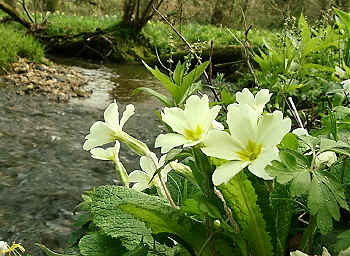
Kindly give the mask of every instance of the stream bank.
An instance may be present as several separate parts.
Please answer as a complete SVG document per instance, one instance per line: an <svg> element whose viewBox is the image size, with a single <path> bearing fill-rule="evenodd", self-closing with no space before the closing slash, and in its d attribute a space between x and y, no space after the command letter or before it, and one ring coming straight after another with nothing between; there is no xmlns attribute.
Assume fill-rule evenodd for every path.
<svg viewBox="0 0 350 256"><path fill-rule="evenodd" d="M0 240L11 242L15 241L21 243L26 248L26 252L34 256L43 255L33 243L41 243L54 250L61 251L66 245L66 241L72 229L75 208L81 200L81 193L100 185L115 183L116 176L111 162L92 159L89 152L83 151L82 146L85 136L89 131L90 126L97 120L103 120L103 110L115 97L122 111L127 104L131 103L135 104L136 114L125 124L125 130L133 136L142 140L152 149L157 134L153 131L161 127L153 111L161 107L156 100L145 94L130 96L133 89L140 86L148 86L161 91L160 85L141 65L108 66L90 65L73 59L69 64L85 67L70 67L76 72L80 73L87 81L86 89L94 91L90 98L73 98L67 103L60 103L50 100L45 95L19 95L12 83L1 82L0 93ZM138 157L123 146L120 153L120 158L128 171L138 169Z"/></svg>

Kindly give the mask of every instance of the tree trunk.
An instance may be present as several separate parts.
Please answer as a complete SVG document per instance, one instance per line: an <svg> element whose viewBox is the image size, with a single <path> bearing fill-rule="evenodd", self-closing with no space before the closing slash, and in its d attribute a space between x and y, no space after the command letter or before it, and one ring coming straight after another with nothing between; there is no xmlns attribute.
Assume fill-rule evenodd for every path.
<svg viewBox="0 0 350 256"><path fill-rule="evenodd" d="M12 7L12 6L8 4L4 1L0 1L0 9L7 13L10 16L16 21L23 25L25 27L30 30L32 29L32 24L25 19L17 10L17 9Z"/></svg>
<svg viewBox="0 0 350 256"><path fill-rule="evenodd" d="M13 8L16 9L16 2L18 1L14 0L5 0L6 3Z"/></svg>
<svg viewBox="0 0 350 256"><path fill-rule="evenodd" d="M60 2L59 0L46 0L46 10L52 12L54 12L58 9Z"/></svg>
<svg viewBox="0 0 350 256"><path fill-rule="evenodd" d="M123 11L124 11L122 20L121 25L124 27L131 29L133 33L138 34L147 23L154 15L153 7L157 9L160 7L164 0L124 0Z"/></svg>

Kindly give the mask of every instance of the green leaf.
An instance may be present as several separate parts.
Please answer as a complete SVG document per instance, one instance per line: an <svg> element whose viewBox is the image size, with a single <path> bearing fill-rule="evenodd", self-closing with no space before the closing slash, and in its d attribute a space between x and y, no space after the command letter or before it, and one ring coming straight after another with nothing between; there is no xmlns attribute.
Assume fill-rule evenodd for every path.
<svg viewBox="0 0 350 256"><path fill-rule="evenodd" d="M96 232L95 232L84 236L80 241L79 244L80 253L84 256L110 256L121 255L126 252L126 249L122 246L120 241L118 239L112 238L102 233Z"/></svg>
<svg viewBox="0 0 350 256"><path fill-rule="evenodd" d="M138 87L140 88L136 88L132 93L132 95L133 95L141 91L142 91L146 92L155 97L159 100L167 107L173 107L174 105L170 99L166 96L153 90L153 89L145 87Z"/></svg>
<svg viewBox="0 0 350 256"><path fill-rule="evenodd" d="M308 206L312 215L316 217L318 227L323 235L324 234L332 230L333 223L332 218L339 221L340 217L339 206L344 208L349 210L349 208L346 202L344 192L342 187L331 174L327 171L321 171L317 172L314 172L311 186L308 197Z"/></svg>
<svg viewBox="0 0 350 256"><path fill-rule="evenodd" d="M296 175L291 183L291 187L290 188L292 196L299 196L305 193L309 190L309 188L311 181L311 177L309 172L307 171L303 172L300 172Z"/></svg>
<svg viewBox="0 0 350 256"><path fill-rule="evenodd" d="M273 238L275 255L285 255L285 251L287 247L286 245L290 230L292 218L294 213L293 210L293 204L288 186L279 184L275 184L275 188L271 195L271 199L272 211L275 214L273 219L274 223L273 228L274 226Z"/></svg>
<svg viewBox="0 0 350 256"><path fill-rule="evenodd" d="M321 181L318 179L313 178L311 184L308 197L308 206L312 215L316 215L318 212L321 206L322 197L321 185Z"/></svg>
<svg viewBox="0 0 350 256"><path fill-rule="evenodd" d="M222 192L227 203L233 211L237 221L241 228L240 235L246 240L247 244L248 254L262 256L273 255L273 250L270 237L266 230L266 224L260 209L257 203L257 196L251 183L247 178L243 171L236 175L226 184L220 185L219 188Z"/></svg>
<svg viewBox="0 0 350 256"><path fill-rule="evenodd" d="M149 251L149 246L145 244L141 241L139 245L134 249L122 255L123 256L147 256Z"/></svg>
<svg viewBox="0 0 350 256"><path fill-rule="evenodd" d="M200 251L202 246L207 238L205 226L195 221L183 214L180 210L172 208L167 204L161 203L154 200L146 195L138 200L134 200L124 203L120 206L123 210L137 219L145 223L151 229L153 233L169 233L174 235L174 238L177 237L182 238L178 242L186 241L186 244L182 244L187 248L192 248L196 255ZM210 247L206 247L201 255L211 255Z"/></svg>
<svg viewBox="0 0 350 256"><path fill-rule="evenodd" d="M184 75L185 69L185 63L181 64L179 60L179 62L177 64L173 74L173 78L176 85L180 87L181 87Z"/></svg>
<svg viewBox="0 0 350 256"><path fill-rule="evenodd" d="M350 15L347 13L339 9L335 8L333 8L333 9L336 14L344 24L347 32L348 34L350 31Z"/></svg>
<svg viewBox="0 0 350 256"><path fill-rule="evenodd" d="M194 250L197 254L207 239L205 226L186 216L180 210L170 207L167 201L158 197L152 196L123 187L115 186L104 186L98 188L92 197L92 211L96 225L101 228L103 232L115 238L119 238L122 243L128 250L132 250L138 245L142 238L144 243L153 247L153 239L151 235L164 232L174 235L173 239L182 238L177 242L181 243L184 241L184 247L190 250ZM207 246L201 255L211 255L211 252Z"/></svg>
<svg viewBox="0 0 350 256"><path fill-rule="evenodd" d="M207 61L198 66L190 72L184 77L183 82L180 89L182 93L182 95L185 95L188 90L193 83L201 76L209 64L211 62Z"/></svg>
<svg viewBox="0 0 350 256"><path fill-rule="evenodd" d="M158 68L153 69L147 65L143 60L142 62L149 71L158 79L173 97L175 99L176 99L180 98L180 94L178 90L178 88L167 75L160 72Z"/></svg>
<svg viewBox="0 0 350 256"><path fill-rule="evenodd" d="M298 139L296 135L292 133L287 133L283 138L281 142L281 145L285 148L293 150L297 150L299 144Z"/></svg>
<svg viewBox="0 0 350 256"><path fill-rule="evenodd" d="M276 161L272 161L270 165L266 167L266 170L271 176L276 177L277 183L285 184L290 181L293 180L292 182L291 191L293 195L299 195L302 193L306 192L308 187L309 187L310 181L308 177L310 174L309 170L308 161L305 156L296 151L292 150L285 149L280 151L280 158L282 162Z"/></svg>
<svg viewBox="0 0 350 256"><path fill-rule="evenodd" d="M350 229L346 231L341 233L341 234L337 236L336 249L338 251L340 251L350 247Z"/></svg>
<svg viewBox="0 0 350 256"><path fill-rule="evenodd" d="M119 238L123 246L130 250L134 248L138 245L142 238L144 242L150 245L153 245L153 239L150 231L143 222L139 221L129 214L124 212L123 210L119 208L120 204L130 200L136 200L142 196L142 194L130 189L126 189L122 187L114 186L103 186L96 189L92 196L91 212L93 216L93 222L106 234L114 238ZM154 200L160 200L156 196ZM164 200L163 203L167 203Z"/></svg>

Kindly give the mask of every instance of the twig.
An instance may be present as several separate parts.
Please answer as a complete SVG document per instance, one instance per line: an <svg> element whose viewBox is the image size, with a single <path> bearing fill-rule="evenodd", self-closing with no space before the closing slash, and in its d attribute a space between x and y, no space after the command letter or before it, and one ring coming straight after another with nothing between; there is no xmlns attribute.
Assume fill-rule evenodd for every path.
<svg viewBox="0 0 350 256"><path fill-rule="evenodd" d="M301 120L296 108L294 103L292 97L288 97L288 99L296 116L297 120L298 123L300 127L304 129L304 127Z"/></svg>
<svg viewBox="0 0 350 256"><path fill-rule="evenodd" d="M34 21L27 8L25 2L25 0L22 0L22 6L28 18L30 19L31 23L34 23Z"/></svg>
<svg viewBox="0 0 350 256"><path fill-rule="evenodd" d="M163 64L159 56L158 51L156 46L155 45L155 50L158 62L160 63L162 67L168 71L170 73L172 73L172 71Z"/></svg>
<svg viewBox="0 0 350 256"><path fill-rule="evenodd" d="M234 37L236 41L240 43L243 48L243 53L245 57L249 70L252 75L254 79L254 84L258 86L259 87L261 87L256 76L252 66L249 60L252 54L250 51L250 49L248 41L248 35L249 31L251 28L251 26L249 26L247 30L245 32L245 41L244 43L236 37L234 33L229 29L227 27L227 31Z"/></svg>
<svg viewBox="0 0 350 256"><path fill-rule="evenodd" d="M164 15L162 15L153 5L153 10L168 24L179 37L186 45L194 55L197 60L199 64L202 64L200 57L198 56L193 48L190 44L177 30L167 19ZM209 87L213 94L216 100L217 101L218 101L219 103L220 99L218 95L215 90L214 91L213 85L206 71L204 71L204 75L209 85L211 85L211 87Z"/></svg>

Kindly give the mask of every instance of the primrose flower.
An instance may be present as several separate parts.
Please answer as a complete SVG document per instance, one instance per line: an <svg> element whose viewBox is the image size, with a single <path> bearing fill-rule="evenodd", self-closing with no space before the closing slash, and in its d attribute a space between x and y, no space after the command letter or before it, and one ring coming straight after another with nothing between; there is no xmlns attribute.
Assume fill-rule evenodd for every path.
<svg viewBox="0 0 350 256"><path fill-rule="evenodd" d="M140 166L142 170L136 170L130 173L128 178L130 182L135 182L132 188L138 191L142 191L153 186L153 185L157 187L157 190L160 190L165 197L165 192L163 188L158 175L154 175L159 168L163 167L160 173L164 185L167 181L167 175L171 168L169 165L163 166L165 163L166 155L164 155L160 158L159 163L157 157L153 154L153 159L150 157L146 157L144 156L140 158ZM153 176L153 180L151 180Z"/></svg>
<svg viewBox="0 0 350 256"><path fill-rule="evenodd" d="M321 164L324 164L329 167L335 162L337 161L337 157L335 153L335 152L330 151L326 151L317 155L315 159L315 165L320 168Z"/></svg>
<svg viewBox="0 0 350 256"><path fill-rule="evenodd" d="M123 113L119 123L119 115L118 106L116 102L110 104L107 108L104 113L104 118L105 122L99 121L95 122L91 127L90 132L85 138L87 139L84 144L83 147L84 150L88 150L117 140L126 144L129 148L135 152L140 155L147 155L151 153L147 146L142 142L132 137L122 130L123 127L126 122L134 113L134 105L130 104L126 106L126 109Z"/></svg>
<svg viewBox="0 0 350 256"><path fill-rule="evenodd" d="M262 113L265 105L269 101L272 94L273 93L269 93L269 90L265 89L260 90L255 96L251 93L249 89L245 88L241 92L237 92L236 95L236 101L240 104L246 104L248 105L255 110L260 113Z"/></svg>
<svg viewBox="0 0 350 256"><path fill-rule="evenodd" d="M185 147L192 146L200 143L206 136L210 128L219 127L218 123L214 121L220 110L221 106L215 106L209 109L209 101L207 95L204 95L201 99L196 95L192 95L187 99L184 110L176 107L170 108L165 108L161 115L162 115L162 120L172 128L175 133L161 134L156 138L155 147L161 147L161 152L165 153L175 147L182 145Z"/></svg>
<svg viewBox="0 0 350 256"><path fill-rule="evenodd" d="M115 169L120 180L125 186L128 186L128 175L122 163L120 162L119 157L120 144L117 140L114 147L106 148L108 149L98 148L94 148L89 152L91 153L93 158L101 160L108 160L113 161L115 165Z"/></svg>
<svg viewBox="0 0 350 256"><path fill-rule="evenodd" d="M214 185L219 185L227 182L240 171L248 166L248 170L257 176L267 180L273 178L268 175L264 168L272 161L279 159L277 146L281 141L284 135L288 133L291 127L291 120L288 118L283 119L283 114L279 110L272 113L267 113L261 116L255 109L246 104L232 104L228 106L227 121L230 134L223 131L213 130L209 131L207 138L203 142L204 147L200 149L207 155L223 159L230 160L217 168L214 172L212 178Z"/></svg>
<svg viewBox="0 0 350 256"><path fill-rule="evenodd" d="M9 256L12 255L16 255L20 256L21 254L21 253L25 252L25 250L22 245L21 245L17 243L13 243L11 246L11 247L5 242L4 241L0 241L0 256L5 256L7 253Z"/></svg>

